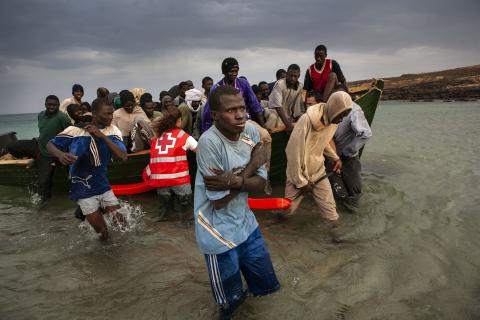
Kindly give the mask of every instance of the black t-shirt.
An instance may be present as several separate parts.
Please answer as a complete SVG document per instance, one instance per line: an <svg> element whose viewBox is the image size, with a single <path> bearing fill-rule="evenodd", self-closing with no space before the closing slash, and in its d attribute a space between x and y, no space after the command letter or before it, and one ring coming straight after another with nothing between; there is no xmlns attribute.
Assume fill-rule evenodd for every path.
<svg viewBox="0 0 480 320"><path fill-rule="evenodd" d="M339 64L334 60L332 60L332 70L337 76L339 82L342 83L346 81ZM304 90L309 91L313 90L313 85L312 80L309 73L309 69L308 68L305 75L304 86ZM317 69L321 69L322 66L321 66L316 65Z"/></svg>

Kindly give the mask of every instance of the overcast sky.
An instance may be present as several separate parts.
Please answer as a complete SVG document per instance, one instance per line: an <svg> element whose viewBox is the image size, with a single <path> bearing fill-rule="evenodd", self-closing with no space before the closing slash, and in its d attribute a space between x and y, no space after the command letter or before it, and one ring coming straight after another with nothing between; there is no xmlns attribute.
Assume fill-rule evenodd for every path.
<svg viewBox="0 0 480 320"><path fill-rule="evenodd" d="M157 97L160 92L183 80L192 79L196 87L201 87L201 80L206 74L218 81L221 77L220 64L224 57L234 56L239 61L240 73L248 78L251 84L264 80L269 82L274 80L275 71L292 63L300 64L302 77L306 69L313 61L313 48L322 43L328 47L328 55L339 62L348 81L377 77L397 76L406 73L427 72L480 63L480 0L435 1L407 0L361 2L352 0L345 1L303 0L289 1L275 0L261 1L243 0L239 1L125 0L70 1L66 0L1 0L0 5L0 74L1 114L37 112L43 110L44 98L50 94L56 94L62 100L71 96L71 85L78 82L85 87L85 100L92 101L97 87L104 86L113 91L142 87Z"/></svg>

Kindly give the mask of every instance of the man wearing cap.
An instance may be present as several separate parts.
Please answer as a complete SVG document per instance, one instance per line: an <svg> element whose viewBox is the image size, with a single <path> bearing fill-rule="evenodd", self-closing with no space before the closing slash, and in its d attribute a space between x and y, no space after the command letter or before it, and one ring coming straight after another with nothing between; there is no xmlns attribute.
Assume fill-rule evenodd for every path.
<svg viewBox="0 0 480 320"><path fill-rule="evenodd" d="M242 78L238 78L239 66L238 62L234 57L230 57L223 60L221 68L224 78L213 85L210 91L210 95L220 86L224 86L226 85L234 87L239 90L244 99L248 114L251 119L257 122L260 126L265 127L263 113L263 109L257 99L247 79ZM212 126L212 118L210 114L210 108L208 100L203 112L202 133Z"/></svg>
<svg viewBox="0 0 480 320"><path fill-rule="evenodd" d="M260 135L260 138L266 150L268 160L266 165L268 170L270 165L271 147L272 139L266 128L264 116L263 114L264 110L260 104L248 81L245 77L238 77L239 67L238 61L234 57L230 57L223 60L221 67L224 78L216 83L210 90L210 96L219 86L230 86L235 88L240 91L245 103L247 114L247 118L253 120L251 124L254 124ZM208 101L207 101L202 114L203 117L201 126L202 130L202 133L212 126L212 117L210 113L210 107Z"/></svg>
<svg viewBox="0 0 480 320"><path fill-rule="evenodd" d="M76 104L81 105L82 101L82 97L84 96L84 91L83 87L79 84L74 84L72 87L72 97L65 99L60 105L59 110L64 113L68 115L67 112L67 107L71 104Z"/></svg>

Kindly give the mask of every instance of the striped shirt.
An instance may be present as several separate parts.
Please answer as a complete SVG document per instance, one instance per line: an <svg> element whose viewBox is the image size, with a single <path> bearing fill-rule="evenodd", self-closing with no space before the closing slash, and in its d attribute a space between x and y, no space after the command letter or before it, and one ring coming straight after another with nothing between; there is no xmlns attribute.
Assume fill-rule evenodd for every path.
<svg viewBox="0 0 480 320"><path fill-rule="evenodd" d="M223 136L214 125L200 137L197 152L197 158L198 170L195 183L194 204L197 243L201 251L205 254L219 254L234 248L245 241L248 237L258 226L255 216L248 206L248 192L242 192L234 198L222 209L215 210L211 201L219 200L230 194L230 191L210 191L205 188L203 175L213 175L210 169L214 168L226 171L236 171L236 169L242 169L249 163L252 148L260 140L258 130L248 122L238 141L232 141ZM260 177L267 178L266 167L262 166L257 173Z"/></svg>

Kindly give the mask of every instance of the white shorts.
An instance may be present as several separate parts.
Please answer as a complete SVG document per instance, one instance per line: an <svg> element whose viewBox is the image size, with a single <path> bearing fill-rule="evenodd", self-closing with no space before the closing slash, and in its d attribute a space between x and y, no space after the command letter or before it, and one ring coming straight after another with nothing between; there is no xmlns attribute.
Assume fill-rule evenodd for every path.
<svg viewBox="0 0 480 320"><path fill-rule="evenodd" d="M98 209L103 208L111 207L119 204L118 200L112 191L113 190L109 190L102 194L90 197L90 198L81 199L77 200L77 203L80 207L82 211L83 215L88 215L93 213L97 211Z"/></svg>

